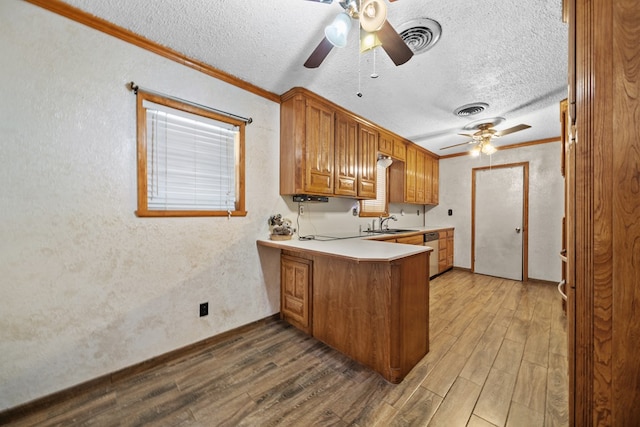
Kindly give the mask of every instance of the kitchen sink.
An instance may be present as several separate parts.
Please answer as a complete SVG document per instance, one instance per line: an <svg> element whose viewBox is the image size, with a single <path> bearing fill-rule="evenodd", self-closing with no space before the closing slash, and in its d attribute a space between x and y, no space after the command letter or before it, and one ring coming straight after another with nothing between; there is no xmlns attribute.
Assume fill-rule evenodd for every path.
<svg viewBox="0 0 640 427"><path fill-rule="evenodd" d="M384 229L382 230L370 230L370 232L380 234L397 234L402 233L415 232L419 230L411 229Z"/></svg>

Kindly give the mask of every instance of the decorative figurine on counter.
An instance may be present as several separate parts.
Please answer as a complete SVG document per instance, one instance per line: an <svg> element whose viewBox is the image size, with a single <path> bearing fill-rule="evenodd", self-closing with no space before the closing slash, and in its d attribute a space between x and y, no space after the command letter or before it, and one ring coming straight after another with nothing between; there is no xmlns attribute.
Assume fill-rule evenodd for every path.
<svg viewBox="0 0 640 427"><path fill-rule="evenodd" d="M290 240L295 232L296 231L292 226L291 220L283 218L281 214L277 214L270 217L268 221L270 232L270 240Z"/></svg>

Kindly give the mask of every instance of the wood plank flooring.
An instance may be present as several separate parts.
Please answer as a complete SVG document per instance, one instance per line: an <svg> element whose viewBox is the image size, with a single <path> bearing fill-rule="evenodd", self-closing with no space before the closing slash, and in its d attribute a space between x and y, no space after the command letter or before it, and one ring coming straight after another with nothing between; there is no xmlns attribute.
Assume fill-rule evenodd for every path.
<svg viewBox="0 0 640 427"><path fill-rule="evenodd" d="M533 282L523 283L453 270L431 281L430 314L431 350L399 385L390 384L378 375L283 322L272 322L214 345L193 355L112 385L74 398L15 422L14 426L132 426L136 425L179 426L475 426L566 426L568 385L565 322L558 293L553 285Z"/></svg>

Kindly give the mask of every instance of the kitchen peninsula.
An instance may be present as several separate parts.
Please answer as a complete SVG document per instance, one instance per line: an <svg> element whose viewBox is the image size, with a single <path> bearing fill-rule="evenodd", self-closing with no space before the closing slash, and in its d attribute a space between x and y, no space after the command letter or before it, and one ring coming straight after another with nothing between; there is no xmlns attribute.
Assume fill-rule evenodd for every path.
<svg viewBox="0 0 640 427"><path fill-rule="evenodd" d="M366 237L328 241L304 240L275 241L259 240L257 245L279 249L281 254L281 318L353 359L375 370L391 383L399 383L429 350L429 265L430 247L370 240Z"/></svg>

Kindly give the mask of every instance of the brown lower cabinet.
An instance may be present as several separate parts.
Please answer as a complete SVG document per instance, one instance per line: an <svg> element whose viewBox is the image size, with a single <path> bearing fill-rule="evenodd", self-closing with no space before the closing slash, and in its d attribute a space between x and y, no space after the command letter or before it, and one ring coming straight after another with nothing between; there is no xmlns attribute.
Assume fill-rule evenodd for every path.
<svg viewBox="0 0 640 427"><path fill-rule="evenodd" d="M429 280L424 273L428 264L428 253L421 253L390 261L363 261L306 252L283 250L281 257L281 318L353 359L378 372L387 380L398 384L418 362L426 355L429 349Z"/></svg>
<svg viewBox="0 0 640 427"><path fill-rule="evenodd" d="M441 273L450 269L453 268L454 254L454 229L447 229L439 231L439 238L438 269L438 273Z"/></svg>
<svg viewBox="0 0 640 427"><path fill-rule="evenodd" d="M310 312L311 300L312 278L313 265L311 260L285 255L281 255L281 318L307 333L312 334Z"/></svg>
<svg viewBox="0 0 640 427"><path fill-rule="evenodd" d="M438 267L436 272L428 271L431 276L442 273L454 267L454 228L448 228L446 229L438 230L438 252L434 252L430 254L430 257L436 257ZM404 237L390 236L383 236L376 239L381 241L419 245L424 245L424 234L417 234Z"/></svg>

